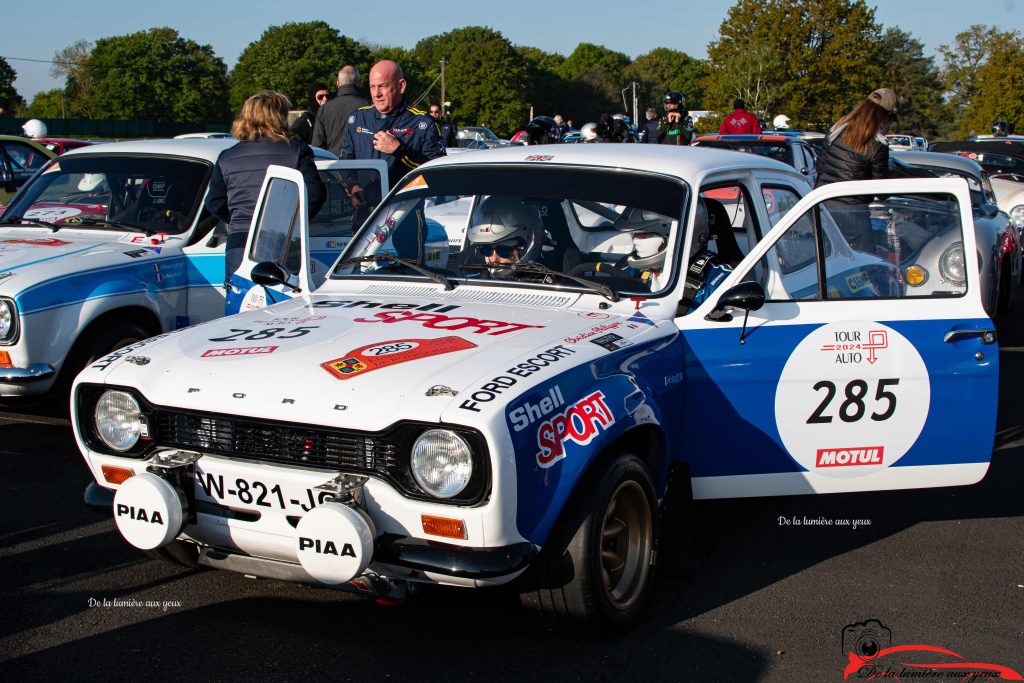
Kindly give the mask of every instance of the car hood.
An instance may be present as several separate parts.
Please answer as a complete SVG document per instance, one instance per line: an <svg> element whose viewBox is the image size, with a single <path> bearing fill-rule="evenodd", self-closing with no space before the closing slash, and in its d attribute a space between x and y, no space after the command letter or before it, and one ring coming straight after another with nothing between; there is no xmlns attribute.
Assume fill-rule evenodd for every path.
<svg viewBox="0 0 1024 683"><path fill-rule="evenodd" d="M596 312L467 302L439 304L425 298L375 298L372 302L317 295L309 299L296 299L264 309L214 321L159 339L123 349L93 365L81 379L140 387L148 401L158 405L316 424L343 424L369 430L382 429L400 418L436 421L450 404L470 399L476 391L501 374L515 378L493 387L489 400L505 401L534 382L626 345L668 334L671 323L657 323L641 315L635 319Z"/></svg>
<svg viewBox="0 0 1024 683"><path fill-rule="evenodd" d="M0 231L0 276L5 282L1 285L7 294L15 294L34 284L50 281L57 277L83 271L94 271L99 268L137 263L139 259L167 252L177 240L166 240L157 237L149 238L141 234L111 233L98 233L94 231L64 230L54 233L39 230L31 231L20 230Z"/></svg>
<svg viewBox="0 0 1024 683"><path fill-rule="evenodd" d="M1016 206L1024 203L1024 183L1008 180L992 178L991 182L993 190L996 195L1000 210L1008 213Z"/></svg>

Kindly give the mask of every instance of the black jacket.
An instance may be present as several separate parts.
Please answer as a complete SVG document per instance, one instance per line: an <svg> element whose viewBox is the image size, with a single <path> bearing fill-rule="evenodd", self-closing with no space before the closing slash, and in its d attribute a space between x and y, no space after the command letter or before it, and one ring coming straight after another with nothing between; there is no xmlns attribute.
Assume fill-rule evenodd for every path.
<svg viewBox="0 0 1024 683"><path fill-rule="evenodd" d="M656 119L649 120L646 120L642 125L640 131L640 143L657 144L661 141L658 139L659 127L660 122Z"/></svg>
<svg viewBox="0 0 1024 683"><path fill-rule="evenodd" d="M228 223L226 272L228 276L239 266L258 197L269 165L279 165L300 170L306 182L309 215L313 216L319 211L326 197L326 189L319 177L311 148L299 139L285 141L258 140L250 142L241 142L221 153L212 175L205 205L214 215Z"/></svg>
<svg viewBox="0 0 1024 683"><path fill-rule="evenodd" d="M317 115L311 145L329 150L339 156L341 155L343 133L349 117L356 110L369 104L369 100L361 96L354 85L345 85L338 88L336 97L322 105Z"/></svg>
<svg viewBox="0 0 1024 683"><path fill-rule="evenodd" d="M879 134L872 142L867 154L856 152L845 144L840 137L843 129L841 128L832 132L827 140L823 150L816 163L818 175L815 185L817 187L828 183L855 180L881 179L888 176L889 149L884 137Z"/></svg>

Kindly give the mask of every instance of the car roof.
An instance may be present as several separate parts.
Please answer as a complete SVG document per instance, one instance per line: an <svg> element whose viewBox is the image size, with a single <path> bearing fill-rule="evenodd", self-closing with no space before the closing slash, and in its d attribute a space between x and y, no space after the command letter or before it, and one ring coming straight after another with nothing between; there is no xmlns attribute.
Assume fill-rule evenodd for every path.
<svg viewBox="0 0 1024 683"><path fill-rule="evenodd" d="M616 143L590 144L515 146L496 148L453 157L443 157L427 162L430 167L457 165L547 163L588 167L618 168L658 173L687 179L718 170L759 168L786 173L801 178L805 178L786 163L736 150L705 147Z"/></svg>
<svg viewBox="0 0 1024 683"><path fill-rule="evenodd" d="M946 141L934 142L930 144L930 151L950 151L954 152L967 151L995 153L1012 156L1024 156L1024 141L1016 140L1009 140L1005 138L972 141Z"/></svg>
<svg viewBox="0 0 1024 683"><path fill-rule="evenodd" d="M935 166L956 169L978 176L984 171L983 167L975 161L955 154L938 152L911 150L891 150L889 153L905 163L914 165Z"/></svg>
<svg viewBox="0 0 1024 683"><path fill-rule="evenodd" d="M98 144L74 149L65 153L62 158L84 155L111 154L146 154L193 157L215 162L221 153L237 143L237 139L216 139L195 138L191 139L168 139L138 140Z"/></svg>

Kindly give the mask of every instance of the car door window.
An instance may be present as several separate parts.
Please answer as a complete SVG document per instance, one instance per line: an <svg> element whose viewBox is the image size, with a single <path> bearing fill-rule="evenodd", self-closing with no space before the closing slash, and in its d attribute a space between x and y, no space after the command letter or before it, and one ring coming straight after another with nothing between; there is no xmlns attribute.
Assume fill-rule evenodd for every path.
<svg viewBox="0 0 1024 683"><path fill-rule="evenodd" d="M267 191L265 200L260 208L260 215L257 223L259 231L254 240L250 257L255 262L272 261L282 266L291 274L298 274L301 255L298 243L300 238L297 233L299 209L299 187L293 182L280 178L273 178Z"/></svg>
<svg viewBox="0 0 1024 683"><path fill-rule="evenodd" d="M749 252L751 247L759 241L763 233L758 223L755 211L745 187L740 183L729 183L703 187L700 194L701 198L712 202L704 202L714 211L719 204L724 210L724 214L732 230L733 241L738 249L739 255L744 256ZM725 243L728 239L728 235L723 235L720 240L713 240L709 245L710 249L725 257L726 252L732 252L733 248ZM725 260L732 261L735 259L730 257Z"/></svg>
<svg viewBox="0 0 1024 683"><path fill-rule="evenodd" d="M941 194L915 194L906 196L868 197L843 197L822 202L812 207L784 232L752 269L747 279L762 283L768 301L880 298L961 297L966 291L966 281L962 229L958 204L953 196Z"/></svg>
<svg viewBox="0 0 1024 683"><path fill-rule="evenodd" d="M14 172L18 175L30 175L43 166L49 158L38 151L38 150L28 145L16 142L7 141L3 144L12 164Z"/></svg>

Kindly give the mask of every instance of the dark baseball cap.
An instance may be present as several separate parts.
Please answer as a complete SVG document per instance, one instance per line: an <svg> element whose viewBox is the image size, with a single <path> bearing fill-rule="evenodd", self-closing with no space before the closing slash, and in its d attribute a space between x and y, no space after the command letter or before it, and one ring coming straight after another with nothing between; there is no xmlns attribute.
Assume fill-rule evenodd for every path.
<svg viewBox="0 0 1024 683"><path fill-rule="evenodd" d="M879 88L872 92L867 98L889 112L894 116L898 115L898 97L893 90L886 88Z"/></svg>

